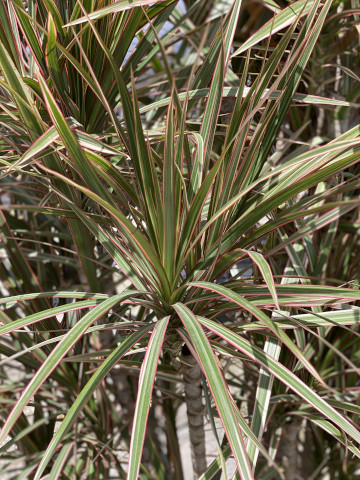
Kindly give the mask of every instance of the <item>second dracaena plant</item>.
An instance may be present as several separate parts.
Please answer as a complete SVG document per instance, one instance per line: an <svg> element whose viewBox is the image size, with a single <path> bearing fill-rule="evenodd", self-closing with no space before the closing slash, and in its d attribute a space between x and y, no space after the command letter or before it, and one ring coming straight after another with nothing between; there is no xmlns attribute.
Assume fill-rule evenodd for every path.
<svg viewBox="0 0 360 480"><path fill-rule="evenodd" d="M98 22L77 26L68 52L53 36L54 24L49 21L48 34L79 78L79 86L87 82L108 114L98 120L99 107L74 120L58 99L59 87L39 59L35 77L37 101L4 47L0 51L5 90L29 132L29 147L24 149L7 171L30 176L49 192L48 205L54 218L61 207L69 218L69 227L92 291L99 282L94 265L107 270L113 262L134 286L113 296L60 291L56 296L79 298L76 303L45 310L40 297L34 314L11 322L4 318L3 334L31 325L41 333L49 329L39 350L43 363L31 365L35 374L5 421L2 438L18 423L17 419L33 395L49 381L64 382L66 374L72 386L78 374L82 384L75 400L70 396L66 414L58 430L44 450L35 478L39 478L48 466L55 472L62 458L70 454L67 441L78 442L74 426L77 418L87 423L88 403L95 409L93 394L116 364L140 369L130 436L121 430L129 446L128 477L136 479L141 468L145 475L149 462L141 461L152 396L161 405L169 427L167 447L175 459L173 411L167 396L177 397L168 377L181 380L178 372L184 372L185 383L196 363L210 392L208 414L219 416L225 431L225 450L208 470L210 477L232 453L241 478L252 479L259 449L271 464L271 460L261 441L269 400L259 388L250 422L243 418L223 376L222 359L240 356L261 367L259 381L270 392L269 372L312 408L317 422L330 420L340 430L352 453L358 455L359 434L353 423L327 402L327 387L300 347L301 343L290 331L303 320L278 317L273 309L288 317L288 306L315 307L314 314L323 314L321 306L328 302L359 299L355 290L299 285L276 285L268 262L260 252L267 253L262 241L279 228L274 251L284 249L298 238L288 238L280 228L311 214L332 211L334 218L355 208L352 200L339 205L331 204L331 197L316 193L291 206L293 197L357 162L353 152L359 132L356 127L331 144L289 159L272 170L267 164L268 154L293 97L307 61L313 49L331 2L306 7L307 21L298 26L297 19L286 32L247 95L243 95L247 74L246 66L238 86L236 100L227 129L218 125L225 77L231 49L241 3L236 1L213 40L209 51L186 92L179 94L174 86L164 48L162 60L172 95L142 108L138 105L136 78L128 90L131 68L119 70L120 50L105 41ZM113 328L122 330L121 343L111 345L111 353L103 349L103 361L90 378L64 366L63 359L81 354L80 344L91 351L96 343L84 341L84 335L111 310L120 317L130 305L141 308L125 325L117 321ZM103 86L85 48L88 36L101 54L112 81ZM252 261L259 285L233 278L229 270L246 257ZM48 316L76 309L80 314L63 338L56 324L44 323ZM161 128L143 117L147 111L168 106ZM110 96L120 97L124 121L123 125L111 113ZM296 375L301 367L324 389L314 391ZM122 28L140 28L140 9L133 9ZM198 105L191 95L206 95L198 128L192 128ZM281 346L298 362L295 370L278 361ZM279 75L274 78L279 62L296 30L296 40ZM247 338L241 335L242 326L235 322L234 312L241 312L249 331ZM102 140L93 136L103 128L106 123L110 140ZM36 197L38 213L45 213L40 191ZM193 464L198 474L204 468L203 458ZM81 66L70 54L77 44ZM49 67L55 67L56 59L48 48ZM193 430L202 425L202 413L199 408L200 423L188 422ZM173 366L179 356L183 366L177 371ZM316 228L326 225L326 219L319 217ZM104 258L95 255L95 247L108 255ZM132 353L134 363L129 365L124 356ZM20 246L12 239L11 247L22 253ZM22 268L13 254L13 269ZM26 22L26 12L19 12L19 20ZM61 447L61 453L54 463L53 456ZM80 309L92 307L83 316ZM85 233L92 240L84 244ZM81 95L75 102L82 106Z"/></svg>

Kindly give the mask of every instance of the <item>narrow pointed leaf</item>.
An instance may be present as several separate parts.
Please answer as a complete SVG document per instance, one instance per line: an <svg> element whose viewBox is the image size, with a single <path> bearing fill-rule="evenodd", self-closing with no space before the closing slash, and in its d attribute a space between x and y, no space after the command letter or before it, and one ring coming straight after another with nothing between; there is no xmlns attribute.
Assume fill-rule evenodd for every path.
<svg viewBox="0 0 360 480"><path fill-rule="evenodd" d="M304 399L313 407L335 424L339 428L348 434L351 438L360 443L360 431L342 415L332 407L322 398L283 365L264 352L244 338L232 332L225 327L203 317L198 317L199 322L214 333L225 340L264 368Z"/></svg>
<svg viewBox="0 0 360 480"><path fill-rule="evenodd" d="M91 188L109 202L113 204L113 200L95 173L92 166L86 157L69 125L63 115L45 81L39 73L39 82L43 92L49 112L55 127L65 146L71 157L79 169L84 178L86 178L88 183Z"/></svg>
<svg viewBox="0 0 360 480"><path fill-rule="evenodd" d="M262 255L258 252L252 251L248 251L244 250L247 254L254 262L258 267L265 282L268 287L273 299L277 309L280 310L277 296L276 289L272 273L270 267L268 263Z"/></svg>
<svg viewBox="0 0 360 480"><path fill-rule="evenodd" d="M323 381L319 374L316 370L306 358L303 353L284 331L283 331L262 311L243 297L226 287L208 282L195 282L190 284L202 288L216 292L231 300L252 314L280 339L299 360L310 373L321 383L323 383Z"/></svg>
<svg viewBox="0 0 360 480"><path fill-rule="evenodd" d="M43 472L47 466L54 453L64 436L66 432L71 426L95 390L105 377L121 358L127 352L152 328L152 325L148 325L135 332L124 340L104 361L92 376L78 395L64 419L63 419L59 428L49 444L44 454L35 476L34 480L40 479Z"/></svg>
<svg viewBox="0 0 360 480"><path fill-rule="evenodd" d="M154 5L161 2L168 1L166 0L119 0L119 1L95 11L91 13L86 17L81 17L65 25L65 27L73 26L85 22L89 19L90 20L94 20L102 17L106 15L126 10L131 9L135 7L142 7L146 6L150 4Z"/></svg>
<svg viewBox="0 0 360 480"><path fill-rule="evenodd" d="M253 35L239 48L231 55L235 57L255 45L269 36L290 25L300 16L308 14L313 5L313 0L300 0L295 2L275 15L274 19L270 20Z"/></svg>
<svg viewBox="0 0 360 480"><path fill-rule="evenodd" d="M127 480L137 480L139 472L148 416L150 407L153 388L159 359L168 323L170 317L165 317L157 322L154 326L154 329L147 347L145 357L140 371L139 384L136 404L133 423L130 448L128 472Z"/></svg>
<svg viewBox="0 0 360 480"><path fill-rule="evenodd" d="M61 360L92 324L99 319L118 303L134 295L138 295L138 292L128 292L116 295L102 302L89 312L75 325L55 348L24 390L9 415L0 433L0 442L2 442L10 431L19 416L32 397L57 366Z"/></svg>
<svg viewBox="0 0 360 480"><path fill-rule="evenodd" d="M249 480L254 478L250 467L243 440L241 431L233 408L230 394L216 360L215 355L197 318L184 304L176 303L174 307L189 334L196 352L199 358L201 367L207 380L224 428L225 433L228 439L230 447L234 455L237 467L241 475L244 480Z"/></svg>

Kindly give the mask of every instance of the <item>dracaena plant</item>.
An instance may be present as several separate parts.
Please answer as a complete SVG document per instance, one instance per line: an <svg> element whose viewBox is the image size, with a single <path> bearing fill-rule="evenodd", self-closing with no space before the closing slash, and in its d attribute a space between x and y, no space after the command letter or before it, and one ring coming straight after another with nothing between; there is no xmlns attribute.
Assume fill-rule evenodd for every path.
<svg viewBox="0 0 360 480"><path fill-rule="evenodd" d="M264 1L254 31L247 30L248 6L237 0L203 10L204 1L179 6L176 1L72 2L3 0L0 6L1 238L1 343L1 449L10 478L184 478L176 416L181 405L186 403L194 476L209 479L226 471L231 456L237 479L290 478L290 467L280 464L288 437L296 451L298 430L303 428L313 473L326 468L338 479L343 472L354 473L359 458L358 401L358 311L359 209L359 127L355 125L333 137L308 121L316 111L332 115L334 108L352 109L349 102L319 95L307 80L313 76L319 48L330 45L329 30L337 13L332 1L298 1L287 7ZM209 462L204 427L208 420L213 427L219 456ZM348 22L353 13L344 4L340 22ZM357 75L344 65L347 81ZM11 376L14 365L21 371L17 379ZM333 451L344 460L334 465Z"/></svg>

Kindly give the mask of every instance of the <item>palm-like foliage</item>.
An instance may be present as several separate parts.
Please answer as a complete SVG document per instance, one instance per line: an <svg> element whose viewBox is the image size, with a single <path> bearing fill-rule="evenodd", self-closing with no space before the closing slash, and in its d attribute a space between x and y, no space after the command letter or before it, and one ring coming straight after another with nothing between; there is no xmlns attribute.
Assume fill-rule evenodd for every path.
<svg viewBox="0 0 360 480"><path fill-rule="evenodd" d="M244 42L239 34L246 9L238 0L209 11L211 21L204 22L199 0L184 13L174 1L73 2L2 0L0 49L2 206L1 215L4 264L0 272L4 292L0 350L5 362L18 361L24 373L17 386L8 379L4 384L1 441L11 435L1 450L18 447L8 458L26 459L29 478L137 478L182 478L175 414L184 397L176 386L196 375L196 389L184 386L191 432L204 426L204 412L191 410L190 394L201 395L200 382L208 393L207 415L220 418L225 436L219 442L219 457L203 472L204 463L194 455L195 474L211 479L232 454L240 478L274 478L282 472L276 465L288 418L299 418L312 428L307 435L323 435L324 445L312 443L327 454L327 464L340 475L342 467L331 465L330 450L340 451L348 472L354 471L360 454L357 399L358 314L358 241L358 160L359 126L351 126L335 138L315 137L311 116L315 108L351 108L348 102L317 96L325 91L305 90L316 60L316 48L327 48L336 10L331 1L297 2L283 10L273 2L266 3L277 15ZM223 368L228 361L239 360L250 381L231 392ZM128 392L127 405L117 383L120 367ZM156 423L165 423L166 441L159 442ZM34 407L34 419L23 414L29 401ZM241 403L247 405L247 417L242 416ZM252 266L250 279L241 271ZM347 83L350 99L356 97Z"/></svg>

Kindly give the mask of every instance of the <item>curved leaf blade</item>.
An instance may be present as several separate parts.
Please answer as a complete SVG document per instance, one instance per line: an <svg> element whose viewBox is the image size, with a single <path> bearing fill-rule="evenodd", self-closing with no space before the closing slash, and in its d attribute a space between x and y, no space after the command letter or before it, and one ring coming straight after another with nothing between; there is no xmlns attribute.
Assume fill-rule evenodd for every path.
<svg viewBox="0 0 360 480"><path fill-rule="evenodd" d="M240 306L249 312L259 320L285 344L289 349L299 360L304 366L320 383L324 383L322 379L316 370L293 341L289 337L286 333L279 328L275 322L274 322L261 310L242 296L226 287L221 285L213 284L209 282L193 282L188 284L190 285L197 286L204 289L219 293L221 295Z"/></svg>
<svg viewBox="0 0 360 480"><path fill-rule="evenodd" d="M258 252L253 251L243 250L253 261L258 267L273 299L277 309L280 310L276 289L272 273L270 267L268 263L263 256Z"/></svg>
<svg viewBox="0 0 360 480"><path fill-rule="evenodd" d="M135 410L131 439L129 461L129 466L127 480L137 480L140 467L142 452L146 429L147 420L150 407L153 387L159 358L163 343L166 330L170 317L165 317L156 323L147 348L143 364L140 372L138 393Z"/></svg>
<svg viewBox="0 0 360 480"><path fill-rule="evenodd" d="M138 295L143 293L131 291L119 294L105 300L99 305L89 312L71 329L63 339L55 348L24 390L9 415L0 433L0 442L2 442L10 431L25 407L33 396L67 353L82 336L91 325L117 304L134 295Z"/></svg>
<svg viewBox="0 0 360 480"><path fill-rule="evenodd" d="M232 57L239 55L243 52L265 39L269 36L292 24L300 16L306 15L312 8L314 1L308 0L300 0L293 3L288 7L279 12L274 18L270 20L253 35L238 49L232 54Z"/></svg>
<svg viewBox="0 0 360 480"><path fill-rule="evenodd" d="M119 1L95 11L91 13L86 17L81 17L65 25L65 27L73 26L79 24L83 23L89 20L94 20L102 17L106 15L127 10L136 7L143 7L150 4L154 4L169 0L156 0L158 1L150 0L119 0Z"/></svg>
<svg viewBox="0 0 360 480"><path fill-rule="evenodd" d="M138 330L124 340L106 359L96 371L79 394L63 420L58 430L47 447L37 471L33 480L39 480L43 472L47 466L51 458L64 436L69 427L71 426L90 397L95 390L108 373L121 358L133 346L152 328L152 325L146 325L146 326Z"/></svg>
<svg viewBox="0 0 360 480"><path fill-rule="evenodd" d="M199 358L201 367L206 377L219 414L239 471L243 480L250 480L254 478L246 452L242 435L232 403L231 397L222 375L216 361L215 355L201 326L197 317L183 304L177 302L174 307L190 336L195 350Z"/></svg>
<svg viewBox="0 0 360 480"><path fill-rule="evenodd" d="M231 331L225 327L213 321L203 317L197 317L202 325L225 340L248 357L263 367L306 401L313 407L335 424L339 428L348 434L351 438L360 443L360 431L308 386L283 365L244 338Z"/></svg>

